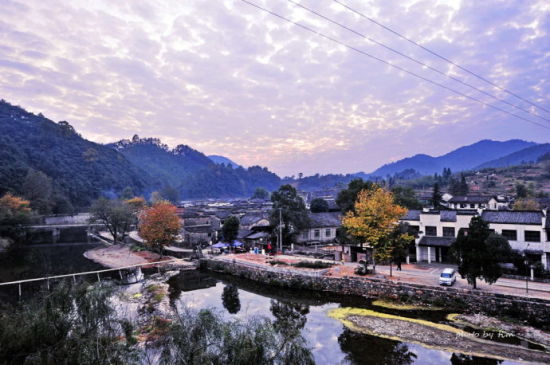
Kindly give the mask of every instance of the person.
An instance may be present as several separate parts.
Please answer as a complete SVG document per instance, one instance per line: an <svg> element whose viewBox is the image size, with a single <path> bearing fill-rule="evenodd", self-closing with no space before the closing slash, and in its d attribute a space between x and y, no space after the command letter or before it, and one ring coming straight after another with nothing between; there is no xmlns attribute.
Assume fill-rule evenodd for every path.
<svg viewBox="0 0 550 365"><path fill-rule="evenodd" d="M397 269L398 271L402 271L401 264L401 259L398 259L397 262Z"/></svg>
<svg viewBox="0 0 550 365"><path fill-rule="evenodd" d="M270 255L272 252L272 247L270 242L269 241L267 247L267 251Z"/></svg>

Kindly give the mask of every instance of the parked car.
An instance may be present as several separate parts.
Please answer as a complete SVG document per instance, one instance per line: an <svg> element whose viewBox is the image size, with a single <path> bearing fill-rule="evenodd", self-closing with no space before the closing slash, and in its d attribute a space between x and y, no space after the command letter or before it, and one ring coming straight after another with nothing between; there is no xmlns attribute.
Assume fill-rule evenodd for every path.
<svg viewBox="0 0 550 365"><path fill-rule="evenodd" d="M445 268L441 273L439 279L439 284L441 285L445 285L452 286L456 281L456 272L454 269L450 268Z"/></svg>

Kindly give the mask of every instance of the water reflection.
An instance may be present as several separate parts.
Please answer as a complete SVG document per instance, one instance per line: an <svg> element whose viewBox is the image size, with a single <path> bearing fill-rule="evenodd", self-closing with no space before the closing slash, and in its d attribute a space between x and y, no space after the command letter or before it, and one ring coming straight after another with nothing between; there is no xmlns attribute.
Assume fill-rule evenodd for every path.
<svg viewBox="0 0 550 365"><path fill-rule="evenodd" d="M453 353L450 360L452 365L496 365L504 363L502 360L498 360L478 357L474 356Z"/></svg>
<svg viewBox="0 0 550 365"><path fill-rule="evenodd" d="M239 312L241 308L241 304L240 304L238 288L234 284L229 284L224 287L222 295L222 301L223 305L227 310L231 314L235 314Z"/></svg>
<svg viewBox="0 0 550 365"><path fill-rule="evenodd" d="M309 306L301 303L288 301L281 301L272 299L270 309L275 319L274 324L276 329L282 333L291 336L297 336L303 329L307 321L306 315L309 313Z"/></svg>
<svg viewBox="0 0 550 365"><path fill-rule="evenodd" d="M417 359L417 355L409 350L406 344L382 338L360 334L345 328L341 335L337 338L343 352L346 352L346 360L353 364L400 365L410 365Z"/></svg>
<svg viewBox="0 0 550 365"><path fill-rule="evenodd" d="M317 364L428 364L432 365L449 364L462 364L457 361L467 361L463 364L501 364L495 360L472 357L464 356L411 344L353 332L347 329L338 321L329 317L326 312L344 306L374 308L363 298L328 296L323 293L291 290L267 286L243 279L215 274L199 274L192 272L178 275L176 280L170 280L171 286L193 288L196 284L190 283L198 279L203 287L207 282L215 285L191 291L178 291L178 295L173 297L176 305L181 308L188 307L197 309L210 308L217 310L226 317L247 320L256 316L263 316L272 320L275 327L289 335L300 334L306 339ZM502 364L517 364L517 363L505 360ZM236 304L238 298L238 310L231 305ZM420 319L423 313L417 313ZM424 314L429 317L434 314Z"/></svg>

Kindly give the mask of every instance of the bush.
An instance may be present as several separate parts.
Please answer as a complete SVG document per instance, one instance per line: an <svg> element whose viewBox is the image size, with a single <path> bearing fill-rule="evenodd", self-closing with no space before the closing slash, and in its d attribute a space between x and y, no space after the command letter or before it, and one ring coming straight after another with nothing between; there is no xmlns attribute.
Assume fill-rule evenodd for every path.
<svg viewBox="0 0 550 365"><path fill-rule="evenodd" d="M280 260L272 260L268 262L270 263L268 264L273 265L288 265L288 263Z"/></svg>
<svg viewBox="0 0 550 365"><path fill-rule="evenodd" d="M355 268L354 272L356 275L360 275L363 276L369 274L369 271L364 265L360 264Z"/></svg>
<svg viewBox="0 0 550 365"><path fill-rule="evenodd" d="M300 268L305 268L320 269L329 268L333 266L333 265L334 264L321 261L300 261L300 262L293 264L292 265L292 266Z"/></svg>

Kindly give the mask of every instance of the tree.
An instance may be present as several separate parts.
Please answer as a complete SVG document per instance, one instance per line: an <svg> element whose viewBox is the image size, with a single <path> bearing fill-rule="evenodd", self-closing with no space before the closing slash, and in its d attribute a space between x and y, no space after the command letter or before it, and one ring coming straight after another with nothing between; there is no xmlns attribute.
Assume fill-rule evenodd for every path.
<svg viewBox="0 0 550 365"><path fill-rule="evenodd" d="M27 224L31 216L30 202L29 201L8 193L0 198L0 237L9 237L13 239L18 239L23 230L22 225Z"/></svg>
<svg viewBox="0 0 550 365"><path fill-rule="evenodd" d="M407 233L408 229L408 225L400 223L388 236L384 238L375 253L375 257L377 261L381 262L385 261L390 263L390 276L392 276L392 262L400 263L405 259L409 245L414 240L414 236Z"/></svg>
<svg viewBox="0 0 550 365"><path fill-rule="evenodd" d="M504 237L491 233L488 224L480 217L473 217L466 231L461 230L456 240L451 247L451 251L458 262L458 270L461 276L466 278L469 284L476 288L477 278L480 278L490 284L494 283L502 274L502 270L499 263L504 262L511 257L512 252L509 243Z"/></svg>
<svg viewBox="0 0 550 365"><path fill-rule="evenodd" d="M164 186L161 192L161 196L173 204L178 204L180 200L180 196L179 191L175 188L168 184Z"/></svg>
<svg viewBox="0 0 550 365"><path fill-rule="evenodd" d="M129 186L126 186L123 190L121 194L121 198L125 200L131 199L131 198L135 196L135 194L133 188Z"/></svg>
<svg viewBox="0 0 550 365"><path fill-rule="evenodd" d="M116 244L119 240L123 241L132 224L134 221L134 215L132 210L127 203L118 199L108 199L101 197L93 203L90 210L92 222L97 222L104 224L113 238L113 243Z"/></svg>
<svg viewBox="0 0 550 365"><path fill-rule="evenodd" d="M150 200L151 204L153 204L153 205L161 202L165 200L162 196L160 192L156 191L154 191L151 193Z"/></svg>
<svg viewBox="0 0 550 365"><path fill-rule="evenodd" d="M238 237L240 223L238 218L234 216L230 216L225 220L223 225L222 228L222 235L225 241L231 243Z"/></svg>
<svg viewBox="0 0 550 365"><path fill-rule="evenodd" d="M267 200L269 197L269 193L266 189L259 187L255 189L254 193L251 198L254 199Z"/></svg>
<svg viewBox="0 0 550 365"><path fill-rule="evenodd" d="M273 227L276 227L276 235L279 232L280 216L282 217L282 222L283 242L290 242L298 232L309 226L309 219L305 205L302 199L298 194L294 186L288 185L283 185L276 191L272 193L271 200L273 203L273 208L270 215L270 222Z"/></svg>
<svg viewBox="0 0 550 365"><path fill-rule="evenodd" d="M52 179L47 176L43 172L32 169L29 169L23 183L22 188L23 196L30 201L30 207L34 210L41 214L46 214L51 213L52 205Z"/></svg>
<svg viewBox="0 0 550 365"><path fill-rule="evenodd" d="M372 182L368 181L364 181L361 179L353 179L348 185L347 189L341 190L338 195L336 201L337 205L339 206L343 213L353 210L355 202L356 203L359 192L363 190L373 190L379 186Z"/></svg>
<svg viewBox="0 0 550 365"><path fill-rule="evenodd" d="M516 198L520 199L521 198L527 198L528 194L528 190L524 184L518 183L515 188L516 190Z"/></svg>
<svg viewBox="0 0 550 365"><path fill-rule="evenodd" d="M516 210L524 211L535 210L540 210L540 206L538 202L536 200L527 198L523 198L516 200L513 205L513 209Z"/></svg>
<svg viewBox="0 0 550 365"><path fill-rule="evenodd" d="M408 210L394 203L393 194L381 188L376 188L373 190L362 190L359 195L354 207L354 211L349 211L343 218L343 225L349 233L363 242L368 244L373 248L374 252L373 256L376 263L377 258L384 258L388 251L388 237L395 229L398 225L399 220ZM380 253L376 252L380 249Z"/></svg>
<svg viewBox="0 0 550 365"><path fill-rule="evenodd" d="M315 198L317 199L313 199L310 205L310 211L314 213L327 212L329 211L329 206L326 200L325 200L321 198Z"/></svg>
<svg viewBox="0 0 550 365"><path fill-rule="evenodd" d="M432 194L431 202L434 209L435 208L436 209L441 206L442 196L439 185L438 183L434 183Z"/></svg>
<svg viewBox="0 0 550 365"><path fill-rule="evenodd" d="M408 209L421 209L422 205L418 199L417 199L415 191L412 188L406 187L397 186L393 188L392 187L391 191L394 197L394 202L399 205Z"/></svg>
<svg viewBox="0 0 550 365"><path fill-rule="evenodd" d="M164 246L171 244L176 238L181 228L181 224L179 218L176 213L176 207L168 202L160 202L145 210L140 216L139 225L139 234L146 242L147 246L156 249L160 252Z"/></svg>

